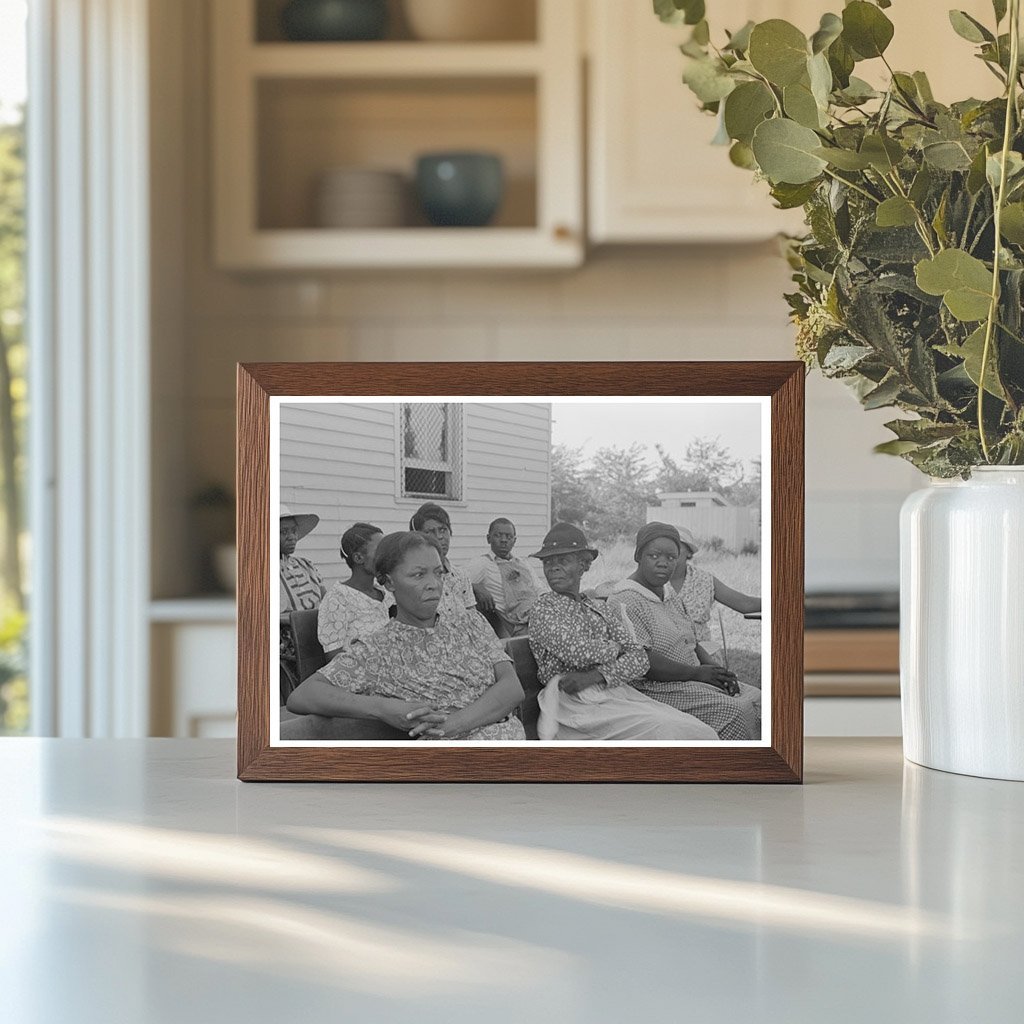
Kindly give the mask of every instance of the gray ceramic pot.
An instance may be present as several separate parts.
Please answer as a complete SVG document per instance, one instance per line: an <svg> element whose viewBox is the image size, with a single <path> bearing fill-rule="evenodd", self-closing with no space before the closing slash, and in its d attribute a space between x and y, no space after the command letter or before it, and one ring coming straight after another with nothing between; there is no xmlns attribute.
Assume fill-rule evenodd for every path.
<svg viewBox="0 0 1024 1024"><path fill-rule="evenodd" d="M498 211L504 194L504 175L501 157L493 154L477 152L449 152L422 155L417 162L416 179L417 194L427 218L435 226L479 227L488 224Z"/></svg>
<svg viewBox="0 0 1024 1024"><path fill-rule="evenodd" d="M287 39L295 41L368 41L382 38L387 28L387 0L290 0L281 13L282 29Z"/></svg>

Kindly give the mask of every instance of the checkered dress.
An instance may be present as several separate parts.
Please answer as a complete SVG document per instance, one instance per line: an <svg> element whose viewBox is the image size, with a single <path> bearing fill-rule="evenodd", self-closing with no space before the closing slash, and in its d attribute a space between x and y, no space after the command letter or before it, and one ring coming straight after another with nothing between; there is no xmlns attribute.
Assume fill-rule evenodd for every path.
<svg viewBox="0 0 1024 1024"><path fill-rule="evenodd" d="M740 693L733 697L711 684L694 681L655 681L643 679L632 684L643 693L699 719L712 727L722 740L747 740L760 738L760 690L740 682ZM618 585L608 601L609 607L624 615L644 647L680 664L696 667L700 664L694 627L678 601L665 601L633 580L627 580Z"/></svg>

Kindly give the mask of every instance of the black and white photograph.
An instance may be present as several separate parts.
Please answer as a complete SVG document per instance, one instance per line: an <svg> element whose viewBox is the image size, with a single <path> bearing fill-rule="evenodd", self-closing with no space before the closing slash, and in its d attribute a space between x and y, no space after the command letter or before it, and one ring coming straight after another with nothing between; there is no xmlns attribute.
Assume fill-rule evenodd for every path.
<svg viewBox="0 0 1024 1024"><path fill-rule="evenodd" d="M270 399L270 539L280 579L269 583L272 648L280 652L270 671L271 745L486 744L764 746L770 736L770 513L770 401L762 397L570 398L321 397Z"/></svg>

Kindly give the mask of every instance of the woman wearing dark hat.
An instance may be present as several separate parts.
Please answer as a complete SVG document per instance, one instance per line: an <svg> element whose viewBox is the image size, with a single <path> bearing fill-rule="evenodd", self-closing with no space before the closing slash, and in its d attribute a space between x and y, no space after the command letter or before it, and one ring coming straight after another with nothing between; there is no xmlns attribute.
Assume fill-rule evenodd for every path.
<svg viewBox="0 0 1024 1024"><path fill-rule="evenodd" d="M694 717L651 699L635 687L650 669L647 654L624 621L580 590L580 583L597 553L579 528L560 522L547 533L540 550L532 556L540 559L551 592L540 596L531 612L529 641L538 665L538 675L544 690L540 697L542 738L561 739L718 740L714 730Z"/></svg>
<svg viewBox="0 0 1024 1024"><path fill-rule="evenodd" d="M737 681L735 674L714 662L698 644L693 624L681 606L666 594L666 586L679 560L682 544L678 530L670 524L654 522L642 527L637 535L634 556L638 568L629 578L616 586L608 600L610 609L621 611L629 620L638 639L647 650L650 663L645 679L634 684L648 696L694 716L711 726L722 740L751 740L760 738L760 690Z"/></svg>
<svg viewBox="0 0 1024 1024"><path fill-rule="evenodd" d="M452 535L451 520L446 510L436 503L426 502L410 518L409 530L422 532L436 542L441 555L444 572L444 582L442 596L438 610L440 614L449 618L465 615L469 611L476 610L477 603L471 581L465 573L451 565L447 557Z"/></svg>
<svg viewBox="0 0 1024 1024"><path fill-rule="evenodd" d="M288 618L290 611L318 609L325 592L322 577L312 562L294 554L298 541L310 533L320 521L316 514L295 514L283 503L279 511L280 535L280 642L281 698L283 703L298 681L294 640Z"/></svg>

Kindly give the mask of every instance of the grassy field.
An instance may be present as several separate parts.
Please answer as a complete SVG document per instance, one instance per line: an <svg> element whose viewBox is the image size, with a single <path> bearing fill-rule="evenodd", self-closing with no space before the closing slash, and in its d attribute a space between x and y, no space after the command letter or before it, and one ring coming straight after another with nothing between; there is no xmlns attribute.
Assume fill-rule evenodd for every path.
<svg viewBox="0 0 1024 1024"><path fill-rule="evenodd" d="M761 593L761 560L759 554L737 554L704 550L695 555L693 562L711 573L727 585L744 593L756 595ZM583 586L588 589L607 581L619 581L629 576L637 568L633 558L634 541L623 538L614 542L595 544L600 553L584 580ZM729 649L744 649L750 651L760 651L761 635L761 622L747 619L732 610L716 605L712 613L711 624L713 639L708 647L709 653L714 653L721 648L717 611L720 607Z"/></svg>

